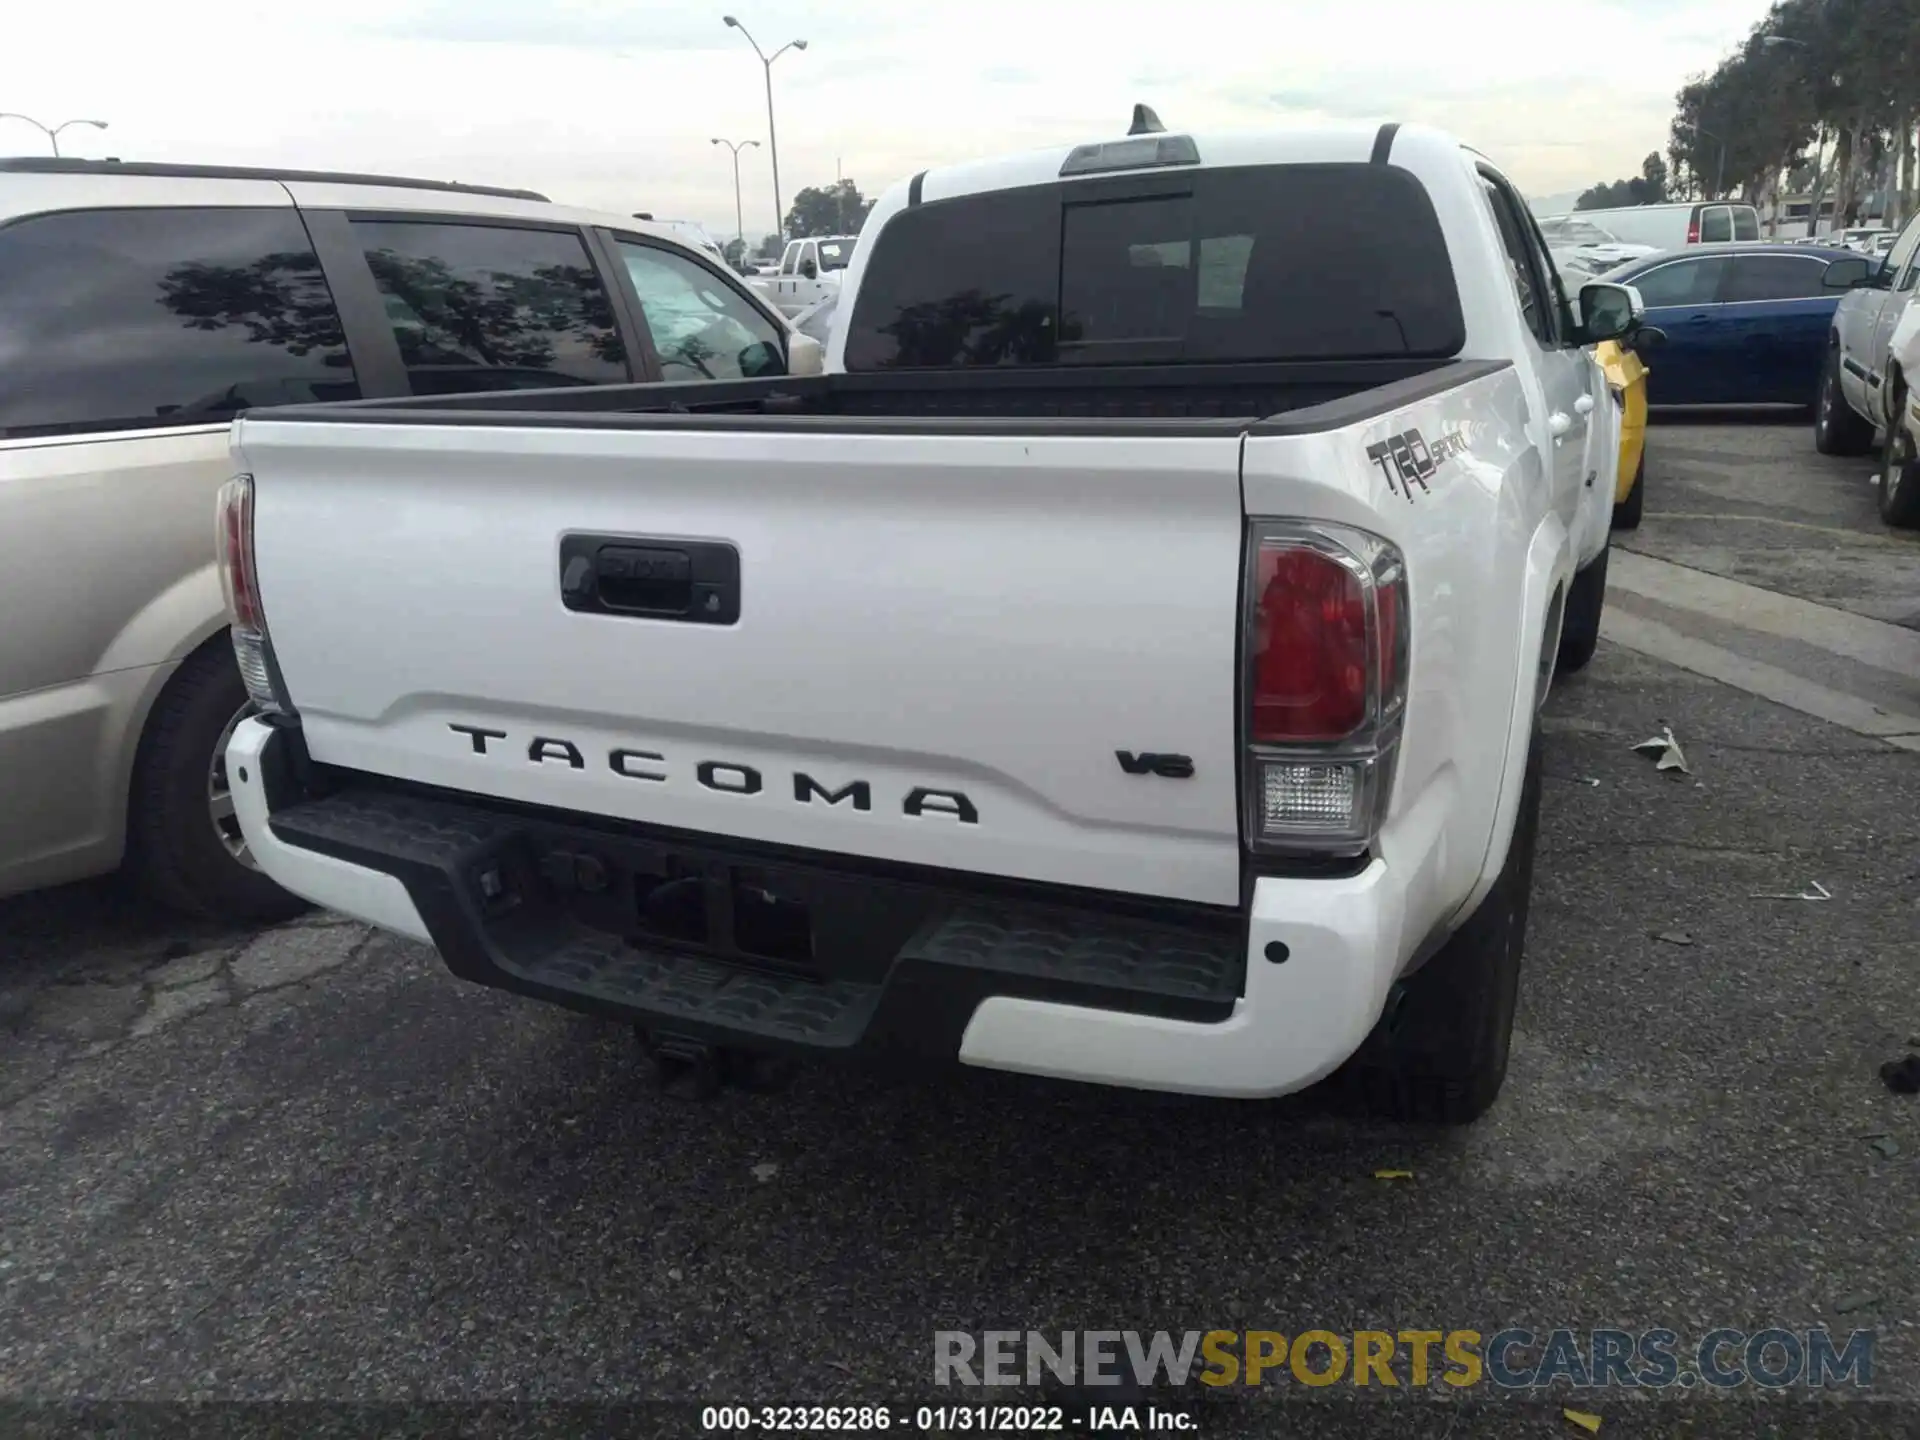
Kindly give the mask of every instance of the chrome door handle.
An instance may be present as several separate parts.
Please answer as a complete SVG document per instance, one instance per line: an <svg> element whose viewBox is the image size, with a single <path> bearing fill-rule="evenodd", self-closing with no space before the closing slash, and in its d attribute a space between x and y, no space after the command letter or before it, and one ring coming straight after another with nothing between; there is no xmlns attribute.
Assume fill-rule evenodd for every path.
<svg viewBox="0 0 1920 1440"><path fill-rule="evenodd" d="M1595 402L1590 394L1583 394L1575 400L1574 407L1576 414L1583 416L1590 415L1594 408Z"/></svg>
<svg viewBox="0 0 1920 1440"><path fill-rule="evenodd" d="M1557 440L1568 434L1572 428L1572 418L1562 412L1553 412L1548 417L1548 427L1551 436Z"/></svg>

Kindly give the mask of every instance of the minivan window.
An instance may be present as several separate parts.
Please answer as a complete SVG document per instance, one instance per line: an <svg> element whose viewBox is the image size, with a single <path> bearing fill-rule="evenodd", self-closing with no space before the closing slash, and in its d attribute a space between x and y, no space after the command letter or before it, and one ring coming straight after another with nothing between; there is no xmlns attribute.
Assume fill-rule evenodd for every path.
<svg viewBox="0 0 1920 1440"><path fill-rule="evenodd" d="M0 227L0 437L222 422L252 405L357 399L360 393L331 293L298 214L291 208L153 208L73 211L39 215Z"/></svg>
<svg viewBox="0 0 1920 1440"><path fill-rule="evenodd" d="M1060 182L925 203L896 213L875 238L848 322L845 359L848 370L1119 362L1132 360L1227 361L1452 356L1464 344L1464 324L1446 243L1426 191L1411 173L1392 166L1340 163L1232 168L1132 178L1122 185Z"/></svg>
<svg viewBox="0 0 1920 1440"><path fill-rule="evenodd" d="M1723 243L1733 240L1732 212L1725 206L1704 207L1701 215L1699 239L1701 243Z"/></svg>
<svg viewBox="0 0 1920 1440"><path fill-rule="evenodd" d="M607 290L594 268L581 236L576 231L429 221L359 219L352 226L379 288L414 395L618 383L632 379Z"/></svg>

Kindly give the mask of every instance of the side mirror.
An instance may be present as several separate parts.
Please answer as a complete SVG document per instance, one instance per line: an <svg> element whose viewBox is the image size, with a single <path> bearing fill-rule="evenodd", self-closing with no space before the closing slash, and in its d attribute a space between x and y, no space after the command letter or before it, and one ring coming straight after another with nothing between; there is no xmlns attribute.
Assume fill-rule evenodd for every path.
<svg viewBox="0 0 1920 1440"><path fill-rule="evenodd" d="M761 341L744 347L737 357L741 375L747 378L755 378L780 375L786 372L786 359L782 356L779 346L773 342Z"/></svg>
<svg viewBox="0 0 1920 1440"><path fill-rule="evenodd" d="M1892 279L1892 270L1883 263L1879 268L1873 269L1851 282L1846 288L1853 289L1882 290L1891 289ZM1835 261L1829 268L1829 274L1833 268L1856 263L1849 261Z"/></svg>
<svg viewBox="0 0 1920 1440"><path fill-rule="evenodd" d="M1827 266L1823 276L1823 287L1831 289L1849 289L1859 285L1871 275L1870 263L1865 257L1834 260Z"/></svg>
<svg viewBox="0 0 1920 1440"><path fill-rule="evenodd" d="M1591 282L1580 287L1579 300L1583 337L1587 343L1623 338L1636 328L1644 316L1645 308L1637 289L1629 285L1606 282Z"/></svg>
<svg viewBox="0 0 1920 1440"><path fill-rule="evenodd" d="M825 362L825 348L811 336L795 332L788 338L787 373L792 376L805 376L823 374Z"/></svg>
<svg viewBox="0 0 1920 1440"><path fill-rule="evenodd" d="M816 279L818 275L818 269L816 263L811 259L805 259L800 262L799 272L802 277L811 280Z"/></svg>
<svg viewBox="0 0 1920 1440"><path fill-rule="evenodd" d="M1666 343L1666 333L1658 327L1641 325L1636 327L1626 344L1637 353L1657 349Z"/></svg>

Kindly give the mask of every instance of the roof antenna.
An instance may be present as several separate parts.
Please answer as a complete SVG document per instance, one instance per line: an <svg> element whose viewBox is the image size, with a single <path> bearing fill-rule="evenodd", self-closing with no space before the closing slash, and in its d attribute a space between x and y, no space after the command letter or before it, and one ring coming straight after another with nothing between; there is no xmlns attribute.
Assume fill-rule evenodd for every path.
<svg viewBox="0 0 1920 1440"><path fill-rule="evenodd" d="M1136 103L1133 110L1132 124L1127 134L1134 135L1154 133L1164 133L1166 128L1152 108L1144 104Z"/></svg>

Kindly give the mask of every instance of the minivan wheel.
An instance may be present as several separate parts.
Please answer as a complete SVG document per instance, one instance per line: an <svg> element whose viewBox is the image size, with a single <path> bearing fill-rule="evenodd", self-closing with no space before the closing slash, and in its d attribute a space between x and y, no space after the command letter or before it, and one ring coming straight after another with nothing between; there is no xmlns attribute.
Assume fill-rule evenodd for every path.
<svg viewBox="0 0 1920 1440"><path fill-rule="evenodd" d="M180 912L236 923L270 923L290 918L307 907L261 871L249 853L237 820L225 759L227 741L252 708L224 637L201 648L182 663L155 704L143 735L129 798L127 850L130 869L153 899Z"/></svg>
<svg viewBox="0 0 1920 1440"><path fill-rule="evenodd" d="M1837 456L1860 456L1871 452L1875 428L1847 404L1841 389L1839 352L1837 347L1830 347L1815 404L1815 445L1819 453Z"/></svg>
<svg viewBox="0 0 1920 1440"><path fill-rule="evenodd" d="M1478 1119L1498 1097L1507 1071L1529 911L1542 783L1539 733L1537 727L1530 743L1512 839L1499 876L1476 910L1421 968L1395 986L1383 1016L1351 1061L1335 1077L1335 1086L1375 1115L1398 1121L1458 1125Z"/></svg>
<svg viewBox="0 0 1920 1440"><path fill-rule="evenodd" d="M1879 513L1887 524L1902 529L1920 528L1920 455L1916 454L1915 440L1905 414L1909 399L1903 383L1890 375L1889 427L1883 453L1878 500Z"/></svg>

